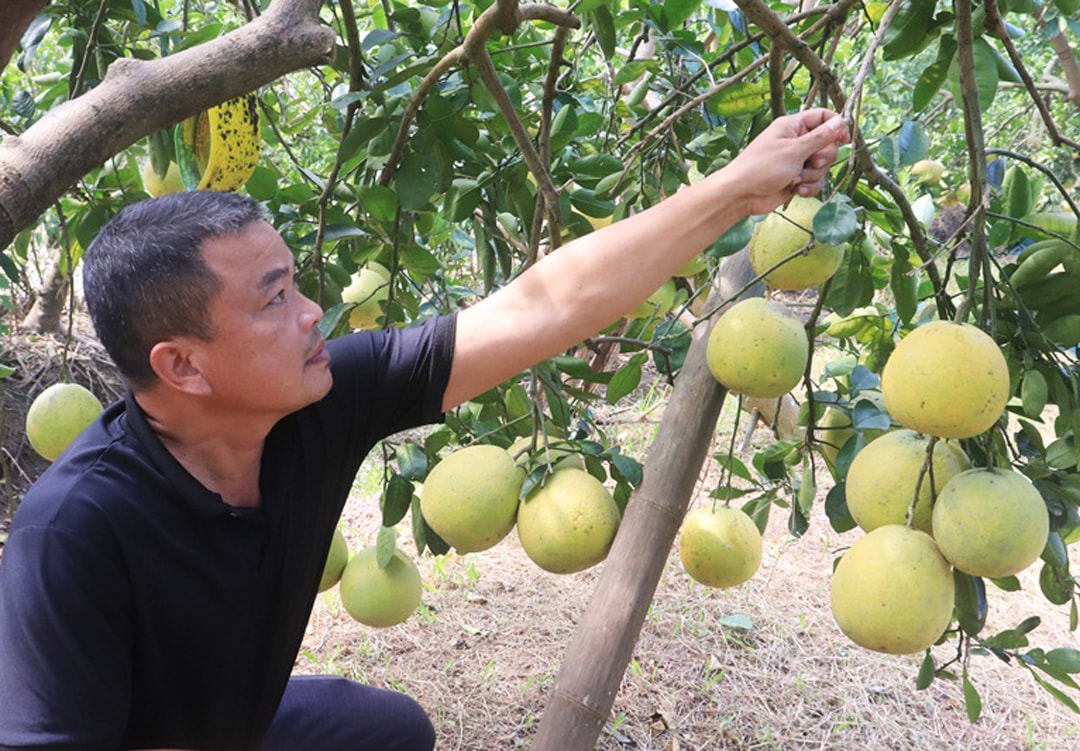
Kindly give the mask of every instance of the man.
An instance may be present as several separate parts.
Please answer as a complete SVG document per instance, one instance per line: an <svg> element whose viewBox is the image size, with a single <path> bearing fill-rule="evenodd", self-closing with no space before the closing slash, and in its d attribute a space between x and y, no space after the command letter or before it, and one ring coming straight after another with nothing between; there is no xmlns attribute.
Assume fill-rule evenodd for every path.
<svg viewBox="0 0 1080 751"><path fill-rule="evenodd" d="M738 219L770 211L797 193L816 194L847 132L843 120L822 109L777 120L727 167L653 208L565 246L488 298L457 314L436 318L413 328L353 334L324 344L316 328L322 311L296 289L292 254L252 201L235 195L184 193L129 206L104 228L85 255L84 288L96 331L130 387L126 399L111 406L36 483L19 507L0 566L0 748L371 749L432 749L432 724L411 699L335 677L290 677L335 526L361 459L378 440L399 430L440 419L443 412L579 341L625 314Z"/></svg>

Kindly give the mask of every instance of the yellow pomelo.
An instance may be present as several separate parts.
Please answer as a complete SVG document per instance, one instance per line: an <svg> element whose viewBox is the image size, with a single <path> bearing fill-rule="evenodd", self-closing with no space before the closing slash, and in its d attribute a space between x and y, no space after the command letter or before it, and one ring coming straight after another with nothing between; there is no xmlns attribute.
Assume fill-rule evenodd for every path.
<svg viewBox="0 0 1080 751"><path fill-rule="evenodd" d="M887 525L906 523L907 513L914 497L920 471L925 461L929 438L907 429L898 429L877 438L865 446L852 461L846 478L846 500L853 518L863 530L868 531ZM932 467L934 488L939 495L948 481L972 466L959 445L939 440L935 446ZM915 528L933 535L931 477L928 471L923 478L913 520Z"/></svg>
<svg viewBox="0 0 1080 751"><path fill-rule="evenodd" d="M728 389L753 397L772 398L783 396L798 384L804 373L809 357L809 347L806 333L800 321L781 303L760 298L751 298L735 304L720 317L711 331L707 345L707 363L714 377Z"/></svg>
<svg viewBox="0 0 1080 751"><path fill-rule="evenodd" d="M415 563L399 549L395 551L388 565L384 568L378 567L376 547L372 546L361 550L348 561L341 576L339 594L342 604L351 617L363 624L375 627L387 627L399 624L407 620L420 604L422 591L421 577Z"/></svg>
<svg viewBox="0 0 1080 751"><path fill-rule="evenodd" d="M1011 576L1024 570L1038 558L1046 545L1049 529L1049 515L1041 494L1025 476L1010 469L978 468L958 475L944 485L934 506L933 515L935 538L942 553L956 568L974 576L997 577Z"/></svg>
<svg viewBox="0 0 1080 751"><path fill-rule="evenodd" d="M1001 416L1010 394L1009 374L1005 358L991 337L975 326L935 320L918 327L899 342L887 361L882 374L882 391L887 410L898 423L921 433L948 438L965 438L987 431Z"/></svg>
<svg viewBox="0 0 1080 751"><path fill-rule="evenodd" d="M748 581L759 568L762 557L762 536L749 516L741 510L722 506L697 508L686 515L680 531L679 548L680 560L686 572L697 581L708 586L722 588L733 587Z"/></svg>
<svg viewBox="0 0 1080 751"><path fill-rule="evenodd" d="M517 529L521 545L531 560L546 571L559 574L573 573L593 566L606 558L620 523L619 509L607 488L584 470L567 467L547 477L546 483L523 502L518 510Z"/></svg>
<svg viewBox="0 0 1080 751"><path fill-rule="evenodd" d="M755 273L760 275L793 254L806 248L806 252L792 258L765 276L765 283L773 289L799 290L817 286L834 275L843 259L844 248L814 241L811 234L814 218L822 204L817 198L794 196L785 209L770 214L755 227L748 247L750 260Z"/></svg>
<svg viewBox="0 0 1080 751"><path fill-rule="evenodd" d="M940 181L943 173L944 167L940 161L928 159L924 159L916 162L911 167L910 174L921 182L928 184L934 184Z"/></svg>
<svg viewBox="0 0 1080 751"><path fill-rule="evenodd" d="M319 592L326 591L339 582L348 560L349 551L343 534L340 529L335 529L319 586Z"/></svg>
<svg viewBox="0 0 1080 751"><path fill-rule="evenodd" d="M181 177L178 165L175 161L170 161L165 177L160 176L154 169L151 162L148 158L143 164L141 175L145 191L152 196L157 196L185 191L186 187Z"/></svg>
<svg viewBox="0 0 1080 751"><path fill-rule="evenodd" d="M431 470L422 487L420 506L425 520L438 535L460 553L476 552L488 549L503 539L514 526L524 473L505 449L491 445L473 445L456 451L445 458Z"/></svg>
<svg viewBox="0 0 1080 751"><path fill-rule="evenodd" d="M836 623L851 640L867 649L892 654L918 653L935 643L951 621L954 602L954 583L951 568L929 535L902 525L889 525L877 528L860 539L844 554L834 572L831 585L831 608Z"/></svg>
<svg viewBox="0 0 1080 751"><path fill-rule="evenodd" d="M670 312L673 307L677 289L673 279L668 279L653 293L644 301L628 313L626 317L631 319L640 318L658 318Z"/></svg>
<svg viewBox="0 0 1080 751"><path fill-rule="evenodd" d="M390 272L378 263L369 262L353 276L351 283L341 292L342 302L355 304L350 313L350 326L354 329L374 329L379 327L390 292Z"/></svg>
<svg viewBox="0 0 1080 751"><path fill-rule="evenodd" d="M54 461L82 431L92 423L103 410L101 403L87 388L74 383L58 383L48 387L35 398L28 409L25 422L26 434L31 445L38 454L50 461Z"/></svg>

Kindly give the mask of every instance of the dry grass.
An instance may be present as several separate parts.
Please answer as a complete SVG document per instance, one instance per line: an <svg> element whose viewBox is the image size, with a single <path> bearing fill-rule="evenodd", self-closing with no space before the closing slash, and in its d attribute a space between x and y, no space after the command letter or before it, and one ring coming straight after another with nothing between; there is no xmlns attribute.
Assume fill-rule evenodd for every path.
<svg viewBox="0 0 1080 751"><path fill-rule="evenodd" d="M869 652L850 643L833 624L828 605L828 578L835 552L857 539L857 532L838 536L819 512L808 533L796 541L787 534L782 510L776 509L768 531L762 568L750 584L728 591L709 590L688 579L674 554L668 563L598 749L1080 749L1080 718L1040 689L1024 671L990 657L972 656L970 674L984 701L983 717L973 726L966 717L961 687L957 681L937 680L924 692L914 688L920 656L893 657ZM334 672L415 695L435 720L441 751L528 748L565 650L594 587L600 569L564 577L547 574L531 564L512 535L494 549L466 556L425 557L419 561L426 584L425 609L404 625L379 632L351 622L332 589L317 602L297 670ZM1030 614L1043 614L1044 624L1032 634L1033 645L1076 646L1076 636L1067 631L1067 610L1047 605L1029 575L1022 593L990 592L990 629L1011 628ZM347 507L345 520L351 547L373 540L378 524L377 501L357 496ZM939 661L949 658L952 645L935 649ZM708 492L707 476L698 489ZM759 430L757 444L769 438Z"/></svg>

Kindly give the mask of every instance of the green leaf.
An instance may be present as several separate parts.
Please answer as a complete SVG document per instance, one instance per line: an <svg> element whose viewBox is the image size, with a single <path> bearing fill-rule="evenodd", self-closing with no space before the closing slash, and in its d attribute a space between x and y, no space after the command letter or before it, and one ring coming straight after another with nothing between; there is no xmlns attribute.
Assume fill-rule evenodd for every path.
<svg viewBox="0 0 1080 751"><path fill-rule="evenodd" d="M894 258L890 272L890 287L896 303L897 314L900 320L905 323L910 322L917 310L918 304L918 281L909 262L898 255Z"/></svg>
<svg viewBox="0 0 1080 751"><path fill-rule="evenodd" d="M857 525L850 511L846 501L845 483L839 481L828 492L825 502L825 510L831 526L836 532L841 533L854 529Z"/></svg>
<svg viewBox="0 0 1080 751"><path fill-rule="evenodd" d="M915 85L913 95L913 108L915 112L921 111L928 105L947 79L949 69L955 56L957 47L955 39L950 35L943 35L940 40L937 57L934 62L922 71Z"/></svg>
<svg viewBox="0 0 1080 751"><path fill-rule="evenodd" d="M1049 534L1041 557L1047 564L1062 570L1067 570L1068 566L1068 555L1065 543L1059 531L1053 529Z"/></svg>
<svg viewBox="0 0 1080 751"><path fill-rule="evenodd" d="M865 257L856 247L847 253L832 281L828 294L827 303L838 315L846 316L859 307L867 305L871 302L874 292L872 269Z"/></svg>
<svg viewBox="0 0 1080 751"><path fill-rule="evenodd" d="M668 28L674 30L683 25L694 13L699 7L701 0L666 0L662 5L664 15L669 25Z"/></svg>
<svg viewBox="0 0 1080 751"><path fill-rule="evenodd" d="M400 204L402 208L413 211L421 209L427 206L430 199L436 190L436 176L435 163L431 158L430 154L423 154L410 150L405 156L395 176L394 183L396 187Z"/></svg>
<svg viewBox="0 0 1080 751"><path fill-rule="evenodd" d="M390 563L394 556L396 549L397 532L393 527L381 526L378 532L376 542L376 557L377 563L380 569L385 569Z"/></svg>
<svg viewBox="0 0 1080 751"><path fill-rule="evenodd" d="M967 668L965 667L963 671L963 687L965 702L965 707L968 718L973 723L979 719L982 709L982 701L976 689L969 679Z"/></svg>
<svg viewBox="0 0 1080 751"><path fill-rule="evenodd" d="M415 441L407 441L397 447L395 454L401 476L408 480L422 482L426 477L428 470L428 455Z"/></svg>
<svg viewBox="0 0 1080 751"><path fill-rule="evenodd" d="M395 219L398 206L397 193L391 188L380 185L367 185L360 188L360 201L366 211L370 213L377 221L390 222Z"/></svg>
<svg viewBox="0 0 1080 751"><path fill-rule="evenodd" d="M752 220L747 217L738 222L707 247L704 253L713 258L719 259L737 253L749 243L754 226Z"/></svg>
<svg viewBox="0 0 1080 751"><path fill-rule="evenodd" d="M923 690L929 687L933 681L935 676L935 662L931 653L930 649L927 649L923 660L920 666L916 681L916 686L917 690Z"/></svg>
<svg viewBox="0 0 1080 751"><path fill-rule="evenodd" d="M1039 580L1040 589L1047 600L1056 605L1062 605L1068 603L1072 597L1074 586L1073 579L1068 575L1068 571L1044 563L1040 571Z"/></svg>
<svg viewBox="0 0 1080 751"><path fill-rule="evenodd" d="M460 178L454 180L446 194L443 211L447 219L452 222L461 222L471 218L480 201L481 195L478 181L471 179Z"/></svg>
<svg viewBox="0 0 1080 751"><path fill-rule="evenodd" d="M631 392L640 384L642 373L642 366L647 358L643 353L636 353L629 362L614 374L607 386L605 397L609 404L614 404Z"/></svg>
<svg viewBox="0 0 1080 751"><path fill-rule="evenodd" d="M1049 693L1074 712L1080 714L1080 708L1073 699L1061 690L1044 679L1032 670L1031 674L1036 682Z"/></svg>
<svg viewBox="0 0 1080 751"><path fill-rule="evenodd" d="M597 41L606 60L610 60L615 56L616 48L616 35L614 19L610 10L606 5L599 5L590 16ZM587 11L578 9L583 14Z"/></svg>
<svg viewBox="0 0 1080 751"><path fill-rule="evenodd" d="M903 122L898 138L899 152L899 166L909 166L928 157L930 142L922 122L908 120Z"/></svg>
<svg viewBox="0 0 1080 751"><path fill-rule="evenodd" d="M914 54L926 46L932 38L929 33L933 22L936 0L901 0L900 8L886 32L883 41L883 57L887 60L894 60Z"/></svg>
<svg viewBox="0 0 1080 751"><path fill-rule="evenodd" d="M975 39L973 46L974 66L974 72L978 94L980 111L985 113L992 103L995 97L999 82L999 78L993 49L984 38L980 37ZM954 97L957 101L961 101L962 95L959 79L959 68L958 58L954 58L948 73L948 81Z"/></svg>
<svg viewBox="0 0 1080 751"><path fill-rule="evenodd" d="M617 447L613 447L605 452L615 470L632 485L636 487L641 484L643 477L643 469L642 464L633 458L622 454Z"/></svg>
<svg viewBox="0 0 1080 751"><path fill-rule="evenodd" d="M409 510L414 492L414 486L410 481L396 473L391 476L384 489L382 501L382 523L384 527L391 527L401 521L405 514Z"/></svg>
<svg viewBox="0 0 1080 751"><path fill-rule="evenodd" d="M0 379L9 377L14 374L16 369L13 367L1 364L0 365Z"/></svg>
<svg viewBox="0 0 1080 751"><path fill-rule="evenodd" d="M720 617L719 621L721 625L730 628L741 630L751 630L754 624L753 620L750 616L743 614L731 614Z"/></svg>
<svg viewBox="0 0 1080 751"><path fill-rule="evenodd" d="M1045 656L1046 661L1057 669L1066 673L1080 673L1080 649L1072 648L1055 648L1047 652Z"/></svg>
<svg viewBox="0 0 1080 751"><path fill-rule="evenodd" d="M814 500L816 495L816 486L810 454L808 453L803 457L801 476L797 499L798 506L804 515L809 516L812 509Z"/></svg>
<svg viewBox="0 0 1080 751"><path fill-rule="evenodd" d="M399 257L401 265L412 275L419 279L429 279L441 268L440 262L430 251L415 244L406 244L399 249Z"/></svg>
<svg viewBox="0 0 1080 751"><path fill-rule="evenodd" d="M767 80L761 81L742 81L724 89L707 100L707 106L711 112L721 117L735 117L755 114L764 108L770 100L770 86Z"/></svg>
<svg viewBox="0 0 1080 751"><path fill-rule="evenodd" d="M836 246L849 242L859 228L859 223L855 212L847 201L833 200L821 206L814 217L812 229L815 239L826 244Z"/></svg>

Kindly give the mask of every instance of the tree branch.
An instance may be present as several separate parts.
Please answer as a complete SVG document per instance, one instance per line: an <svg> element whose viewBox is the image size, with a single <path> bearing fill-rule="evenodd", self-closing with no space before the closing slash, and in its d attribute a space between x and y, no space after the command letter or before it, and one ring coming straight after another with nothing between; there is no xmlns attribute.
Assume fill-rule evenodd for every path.
<svg viewBox="0 0 1080 751"><path fill-rule="evenodd" d="M112 63L102 83L79 98L52 109L19 137L5 137L0 144L0 248L4 247L82 176L153 131L169 126L225 100L239 96L295 70L331 61L335 34L318 21L319 0L277 0L265 14L245 26L215 40L159 60L143 61L125 58Z"/></svg>
<svg viewBox="0 0 1080 751"><path fill-rule="evenodd" d="M913 247L924 264L935 289L939 314L944 318L948 317L952 307L937 268L933 263L925 232L905 194L898 184L877 167L863 135L855 122L849 122L852 138L852 147L859 169L865 173L872 184L880 185L892 198L901 212L911 235ZM846 97L832 71L810 47L790 30L782 19L760 0L735 0L748 19L760 28L777 43L783 44L821 85L836 111L844 112L846 108Z"/></svg>
<svg viewBox="0 0 1080 751"><path fill-rule="evenodd" d="M986 18L985 25L1004 46L1014 67L1020 76L1034 103L1042 119L1055 146L1066 144L1076 150L1080 150L1080 143L1066 137L1060 133L1045 102L1039 94L1035 83L1013 43L1006 29L996 0L987 0L985 4ZM1056 36L1061 38L1059 43L1054 47L1065 70L1069 85L1068 99L1080 108L1080 73L1068 42L1059 32ZM1039 25L1046 25L1040 18ZM1061 43L1065 44L1062 50Z"/></svg>

